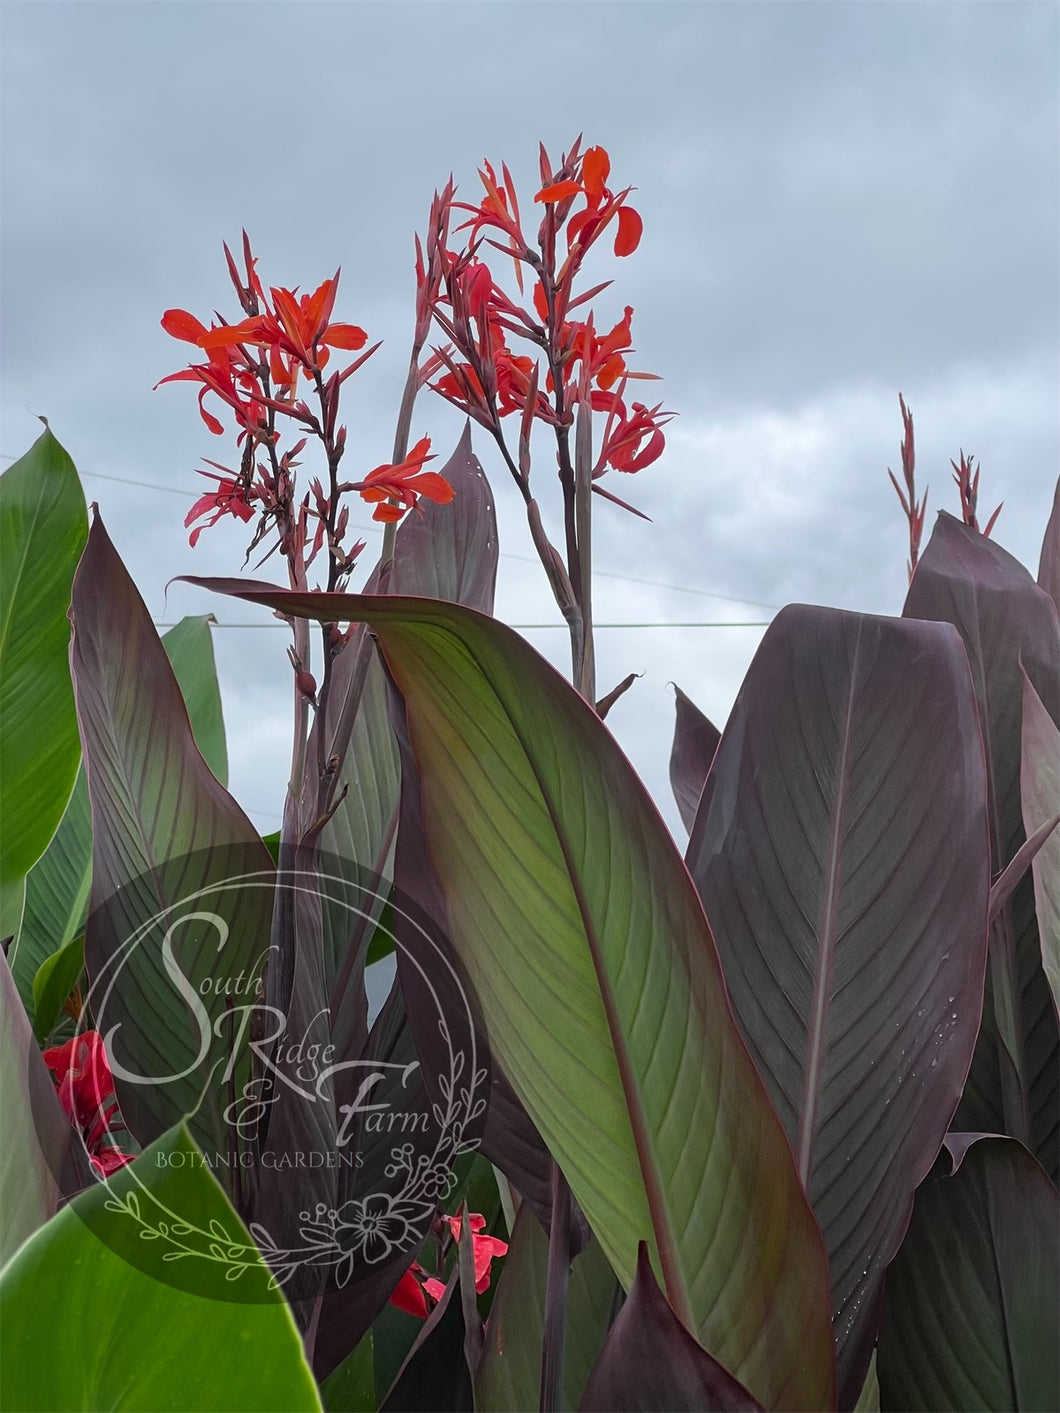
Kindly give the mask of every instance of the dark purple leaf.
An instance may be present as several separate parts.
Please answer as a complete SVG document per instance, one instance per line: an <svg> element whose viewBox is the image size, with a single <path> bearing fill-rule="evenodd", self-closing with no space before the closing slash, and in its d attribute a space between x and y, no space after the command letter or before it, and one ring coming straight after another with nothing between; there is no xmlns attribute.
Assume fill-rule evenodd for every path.
<svg viewBox="0 0 1060 1413"><path fill-rule="evenodd" d="M783 610L767 631L741 689L714 761L689 843L688 862L714 931L735 1015L788 1133L829 1252L841 1408L856 1401L870 1361L882 1277L906 1227L916 1185L929 1171L961 1092L979 1020L985 962L989 877L985 773L972 686L959 638L952 627L793 605Z"/></svg>
<svg viewBox="0 0 1060 1413"><path fill-rule="evenodd" d="M547 1232L550 1219L550 1177L551 1157L541 1137L494 1058L491 1063L490 1086L486 1125L480 1144L481 1151L512 1183ZM583 1247L589 1238L588 1228L582 1219L575 1242L576 1249Z"/></svg>
<svg viewBox="0 0 1060 1413"><path fill-rule="evenodd" d="M601 719L605 719L612 706L628 691L641 674L631 672L614 688L596 702L596 711Z"/></svg>
<svg viewBox="0 0 1060 1413"><path fill-rule="evenodd" d="M942 1154L933 1173L918 1191L909 1230L888 1275L877 1359L882 1409L903 1413L907 1410L1051 1410L1060 1407L1060 1362L1057 1357L1057 1332L1060 1327L1060 1205L1055 1187L1025 1147L1007 1138L980 1136L954 1154Z"/></svg>
<svg viewBox="0 0 1060 1413"><path fill-rule="evenodd" d="M675 683L676 721L669 768L671 786L685 827L691 833L702 790L719 742L721 733Z"/></svg>
<svg viewBox="0 0 1060 1413"><path fill-rule="evenodd" d="M1025 828L1029 835L1028 844L1038 840L1060 798L1060 731L1049 715L1028 678L1024 675L1021 775L1021 802ZM1051 987L1055 1006L1060 1013L1060 829L1050 830L1031 862L1032 878L1044 969Z"/></svg>
<svg viewBox="0 0 1060 1413"><path fill-rule="evenodd" d="M73 583L71 664L92 816L92 890L84 953L89 977L102 988L89 999L112 1056L131 1074L143 1077L186 1075L170 1082L138 1083L115 1071L122 1115L141 1144L148 1144L203 1102L189 1123L201 1147L227 1155L234 1131L223 1121L217 1088L208 1084L213 1070L227 1061L232 1028L225 1023L225 999L206 985L261 968L271 902L268 889L230 889L212 902L230 928L222 954L214 928L188 924L174 951L202 1009L194 1015L167 971L162 950L164 925L153 926L138 946L121 950L142 928L198 892L247 874L274 875L272 861L247 817L215 777L196 747L183 697L148 612L97 515ZM199 1062L201 1013L220 1027Z"/></svg>
<svg viewBox="0 0 1060 1413"><path fill-rule="evenodd" d="M582 1413L611 1413L618 1408L633 1413L655 1413L662 1409L678 1413L761 1413L761 1405L694 1338L679 1321L657 1285L645 1243L640 1244L636 1277L627 1299L614 1322L587 1383L579 1407Z"/></svg>
<svg viewBox="0 0 1060 1413"><path fill-rule="evenodd" d="M397 1246L369 1273L341 1288L331 1282L323 1294L313 1355L314 1371L319 1380L327 1376L357 1345L386 1305L397 1282L418 1256L422 1241L410 1249ZM381 1061L390 1066L404 1066L416 1061L417 1057L400 987L395 983L374 1022L365 1050L364 1059ZM365 1130L363 1118L359 1130L352 1134L349 1146L360 1154L361 1166L355 1169L349 1190L341 1193L344 1200L389 1189L385 1168L392 1158L393 1138L384 1130L374 1133ZM373 1102L391 1105L392 1111L410 1116L428 1109L429 1099L420 1086L412 1092L402 1087L397 1070L389 1069L382 1083L373 1090ZM335 1097L340 1103L352 1096L340 1093Z"/></svg>
<svg viewBox="0 0 1060 1413"><path fill-rule="evenodd" d="M1060 823L1060 812L1050 817L1029 836L1000 876L991 887L989 910L991 924L1008 902L1016 888L1032 866L1034 861Z"/></svg>
<svg viewBox="0 0 1060 1413"><path fill-rule="evenodd" d="M472 1413L474 1402L472 1375L465 1353L465 1326L463 1304L458 1292L459 1270L455 1267L442 1297L427 1319L381 1407L381 1413Z"/></svg>
<svg viewBox="0 0 1060 1413"><path fill-rule="evenodd" d="M986 749L992 874L997 878L1015 856L1025 840L1020 793L1022 698L1021 663L1053 723L1060 723L1060 631L1055 604L1017 560L993 542L943 512L910 585L903 616L952 622L961 634L970 664ZM1060 1171L1060 1032L1051 992L1042 964L1032 881L1028 875L1019 885L992 925L981 1033L954 1126L963 1130L1006 1132L1026 1143L1054 1179Z"/></svg>
<svg viewBox="0 0 1060 1413"><path fill-rule="evenodd" d="M1052 509L1043 540L1037 580L1038 584L1051 597L1060 612L1060 477L1058 479L1054 494Z"/></svg>
<svg viewBox="0 0 1060 1413"><path fill-rule="evenodd" d="M28 1017L19 998L5 957L0 956L0 1083L3 1089L3 1104L0 1113L0 1198L3 1208L3 1226L0 1235L0 1265L6 1264L19 1246L56 1213L61 1191L60 1178L74 1139L73 1130L59 1103L54 1085L37 1048Z"/></svg>

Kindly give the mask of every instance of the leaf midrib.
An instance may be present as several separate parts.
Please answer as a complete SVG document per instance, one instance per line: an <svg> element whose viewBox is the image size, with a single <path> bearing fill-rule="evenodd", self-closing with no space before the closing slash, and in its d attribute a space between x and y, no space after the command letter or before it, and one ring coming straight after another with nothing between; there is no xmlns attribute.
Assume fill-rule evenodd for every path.
<svg viewBox="0 0 1060 1413"><path fill-rule="evenodd" d="M687 1285L677 1260L678 1244L665 1199L642 1098L618 1012L618 1006L603 957L601 942L592 918L592 910L582 890L570 840L561 822L552 794L536 764L525 735L493 682L493 676L470 643L443 624L439 625L462 648L481 675L519 745L536 784L560 848L567 877L576 904L595 973L633 1135L637 1161L640 1170L664 1276L667 1296L679 1317L691 1330L698 1327L691 1308Z"/></svg>
<svg viewBox="0 0 1060 1413"><path fill-rule="evenodd" d="M861 650L862 630L859 624L854 644L852 663L847 677L846 696L835 791L830 828L826 877L818 935L818 966L815 978L796 1151L799 1174L804 1190L808 1192L817 1128L817 1121L827 1049L826 1042L831 994L831 981L837 937L842 847L848 791L847 787L848 765L853 719L853 707Z"/></svg>

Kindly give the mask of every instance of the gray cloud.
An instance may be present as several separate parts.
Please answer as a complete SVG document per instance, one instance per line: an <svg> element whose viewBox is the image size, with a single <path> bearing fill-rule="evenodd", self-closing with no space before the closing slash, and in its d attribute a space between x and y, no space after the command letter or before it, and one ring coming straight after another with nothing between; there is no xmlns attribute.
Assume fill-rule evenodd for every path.
<svg viewBox="0 0 1060 1413"><path fill-rule="evenodd" d="M651 526L601 505L595 542L601 569L780 604L791 599L895 612L904 590L904 527L884 467L898 465L900 388L916 414L921 482L931 482L931 509L955 506L947 474L961 444L982 458L986 508L1005 498L998 538L1034 568L1058 462L1058 13L1051 3L726 4L6 4L3 13L3 453L21 452L44 412L83 470L186 489L188 498L85 479L155 615L204 611L204 596L164 582L177 573L231 572L243 559L239 531L217 527L191 553L182 524L202 455L224 460L185 388L150 389L185 359L157 322L168 305L205 313L229 300L219 242L250 228L267 278L309 286L343 263L340 312L387 342L350 389L351 456L366 467L387 458L411 326L411 237L450 169L469 195L482 157L508 159L524 191L533 190L539 137L556 153L579 131L610 149L616 178L634 183L647 230L635 258L598 264L617 283L601 300L601 320L634 305L638 366L665 375L657 395L679 412L664 461L613 488L652 515ZM672 820L665 777L675 678L718 719L726 714L760 629L601 631L601 684L646 671L609 721ZM280 632L268 628L217 633L237 793L265 827L281 805L289 706ZM597 608L601 621L689 622L768 617L757 608L601 577ZM505 558L499 611L515 622L557 618L535 566ZM479 446L502 506L502 549L530 555L526 530L489 445ZM451 442L461 423L449 408L424 400L416 428ZM527 636L563 668L564 634L538 629ZM213 605L222 620L250 619L242 609ZM537 472L545 498L552 482L546 454Z"/></svg>

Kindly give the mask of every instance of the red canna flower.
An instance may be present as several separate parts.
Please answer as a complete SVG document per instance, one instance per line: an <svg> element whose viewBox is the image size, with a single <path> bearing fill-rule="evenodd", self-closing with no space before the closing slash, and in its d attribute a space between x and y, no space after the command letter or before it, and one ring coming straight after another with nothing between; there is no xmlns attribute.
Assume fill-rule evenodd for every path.
<svg viewBox="0 0 1060 1413"><path fill-rule="evenodd" d="M610 467L621 472L635 473L657 460L665 449L665 439L661 429L675 414L662 411L662 404L650 408L636 401L628 412L619 394L598 393L593 395L593 407L598 410L608 410L601 452L593 472L594 479L599 477Z"/></svg>
<svg viewBox="0 0 1060 1413"><path fill-rule="evenodd" d="M236 324L216 323L208 329L194 316L181 309L166 310L161 322L167 334L203 349L209 360L163 378L155 387L174 381L197 381L203 385L199 397L201 416L213 433L223 434L223 425L202 405L206 392L213 392L233 409L242 431L260 437L267 433L269 407L312 424L311 414L294 400L300 373L315 381L330 357L330 349L360 351L368 340L364 330L352 324L331 322L341 271L323 281L313 293L299 296L297 288L271 287L268 300L255 270L256 263L244 233L248 283L244 286L227 245L225 251L232 279L247 317ZM341 382L375 349L342 371ZM273 396L268 394L261 380L267 374Z"/></svg>
<svg viewBox="0 0 1060 1413"><path fill-rule="evenodd" d="M414 1262L402 1276L390 1297L390 1303L407 1313L425 1320L429 1312L420 1277L426 1274L418 1263Z"/></svg>
<svg viewBox="0 0 1060 1413"><path fill-rule="evenodd" d="M472 218L456 230L470 229L469 244L475 244L483 228L495 229L508 237L510 251L515 262L517 283L522 289L522 275L520 263L531 254L521 227L516 189L507 165L502 163L502 180L499 182L493 166L486 160L478 173L486 194L478 206L452 201L452 208L472 212Z"/></svg>
<svg viewBox="0 0 1060 1413"><path fill-rule="evenodd" d="M419 370L419 379L501 438L500 419L518 411L523 415L519 464L528 463L529 429L534 418L559 429L571 427L578 402L589 399L595 411L608 409L614 402L599 399L629 379L648 379L655 375L630 370L632 307L626 305L622 317L608 332L597 332L591 311L583 321L568 314L607 288L606 282L574 297L573 283L583 257L607 226L616 223L615 254L626 255L637 249L642 229L641 217L626 204L631 187L616 193L609 188L610 158L599 145L580 152L579 138L554 173L547 153L541 148L541 187L534 200L546 209L538 239L539 253L528 248L520 224L516 190L506 165L501 180L488 162L479 173L487 194L478 205L452 201L452 206L471 213L461 230L470 229L470 246L460 254L443 249L444 294L436 286L431 302L435 319L451 343L435 352ZM655 461L665 445L660 427L669 415L637 403L628 416L624 407L608 430L606 453L595 474L614 466L632 472ZM532 308L522 309L499 288L479 254L483 232L499 231L509 242L485 241L534 269ZM514 353L506 340L512 333L536 345L543 359ZM556 242L565 229L568 255L557 271ZM539 388L540 361L547 361L543 388Z"/></svg>
<svg viewBox="0 0 1060 1413"><path fill-rule="evenodd" d="M241 481L232 475L223 476L200 470L199 475L215 480L218 484L217 489L206 493L195 503L185 518L185 527L191 526L192 522L213 512L212 516L206 523L195 528L189 537L189 544L194 548L203 529L211 527L227 514L232 514L246 523L254 518L255 511L247 499L247 490Z"/></svg>
<svg viewBox="0 0 1060 1413"><path fill-rule="evenodd" d="M419 1318L425 1318L429 1312L425 1295L429 1295L434 1302L440 1300L445 1290L445 1283L437 1277L429 1274L417 1262L413 1262L391 1294L390 1301L400 1309ZM485 1219L481 1214L470 1214L469 1221L472 1233L476 1292L480 1294L489 1288L491 1281L490 1267L493 1258L506 1255L509 1243L484 1233ZM449 1226L454 1241L459 1242L461 1229L460 1216L447 1216L443 1219Z"/></svg>
<svg viewBox="0 0 1060 1413"><path fill-rule="evenodd" d="M122 1167L133 1161L133 1155L127 1154L114 1147L105 1147L95 1154L90 1154L90 1162L94 1170L99 1173L101 1177L105 1178Z"/></svg>
<svg viewBox="0 0 1060 1413"><path fill-rule="evenodd" d="M590 245L595 241L612 219L617 217L617 228L613 248L616 256L628 256L636 250L642 234L643 224L639 214L624 202L632 188L627 188L616 196L605 184L610 172L610 159L605 149L598 146L586 149L580 164L580 179L569 177L547 183L535 196L535 202L550 206L564 206L579 194L586 198L586 207L567 221L567 251L577 250L578 263Z"/></svg>
<svg viewBox="0 0 1060 1413"><path fill-rule="evenodd" d="M113 1141L112 1127L121 1120L114 1085L102 1038L96 1031L85 1031L63 1045L43 1051L43 1060L55 1077L60 1102L69 1119L82 1133L93 1166L103 1177L132 1160L132 1156L121 1152Z"/></svg>
<svg viewBox="0 0 1060 1413"><path fill-rule="evenodd" d="M328 360L330 348L358 350L368 341L365 331L354 325L328 323L337 292L339 276L338 271L334 277L324 281L312 295L298 296L296 289L270 288L274 309L266 304L264 313L249 318L236 325L215 327L199 336L198 345L208 351L219 348L236 348L244 344L273 350L277 360L269 366L274 382L289 383L294 379L293 365L295 361L310 375L320 370Z"/></svg>
<svg viewBox="0 0 1060 1413"><path fill-rule="evenodd" d="M472 1234L476 1288L476 1293L483 1293L490 1285L490 1267L492 1259L507 1254L509 1244L484 1232L486 1221L482 1214L470 1214L468 1219ZM446 1218L452 1232L454 1241L459 1242L461 1231L461 1217L451 1216ZM430 1288L425 1282L425 1288Z"/></svg>
<svg viewBox="0 0 1060 1413"><path fill-rule="evenodd" d="M420 496L439 504L448 504L454 497L453 487L440 474L423 471L424 462L435 458L429 453L430 437L420 439L401 463L379 465L360 482L350 484L344 489L357 490L365 502L377 504L373 519L382 522L393 522L399 520L407 509L415 507Z"/></svg>
<svg viewBox="0 0 1060 1413"><path fill-rule="evenodd" d="M65 1112L74 1121L79 1123L95 1114L105 1100L114 1095L114 1084L102 1039L96 1031L86 1031L60 1046L51 1048L43 1052L44 1063L53 1071L58 1088L59 1097Z"/></svg>

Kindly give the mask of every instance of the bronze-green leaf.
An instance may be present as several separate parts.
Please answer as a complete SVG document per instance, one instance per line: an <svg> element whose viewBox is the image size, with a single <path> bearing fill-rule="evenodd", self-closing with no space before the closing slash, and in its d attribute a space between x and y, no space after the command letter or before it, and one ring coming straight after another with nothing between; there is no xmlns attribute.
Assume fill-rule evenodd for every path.
<svg viewBox="0 0 1060 1413"><path fill-rule="evenodd" d="M72 461L48 429L0 478L0 820L0 882L9 883L25 875L47 846L64 811L77 772L80 752L68 660L70 631L67 619L72 580L87 534L86 502Z"/></svg>

